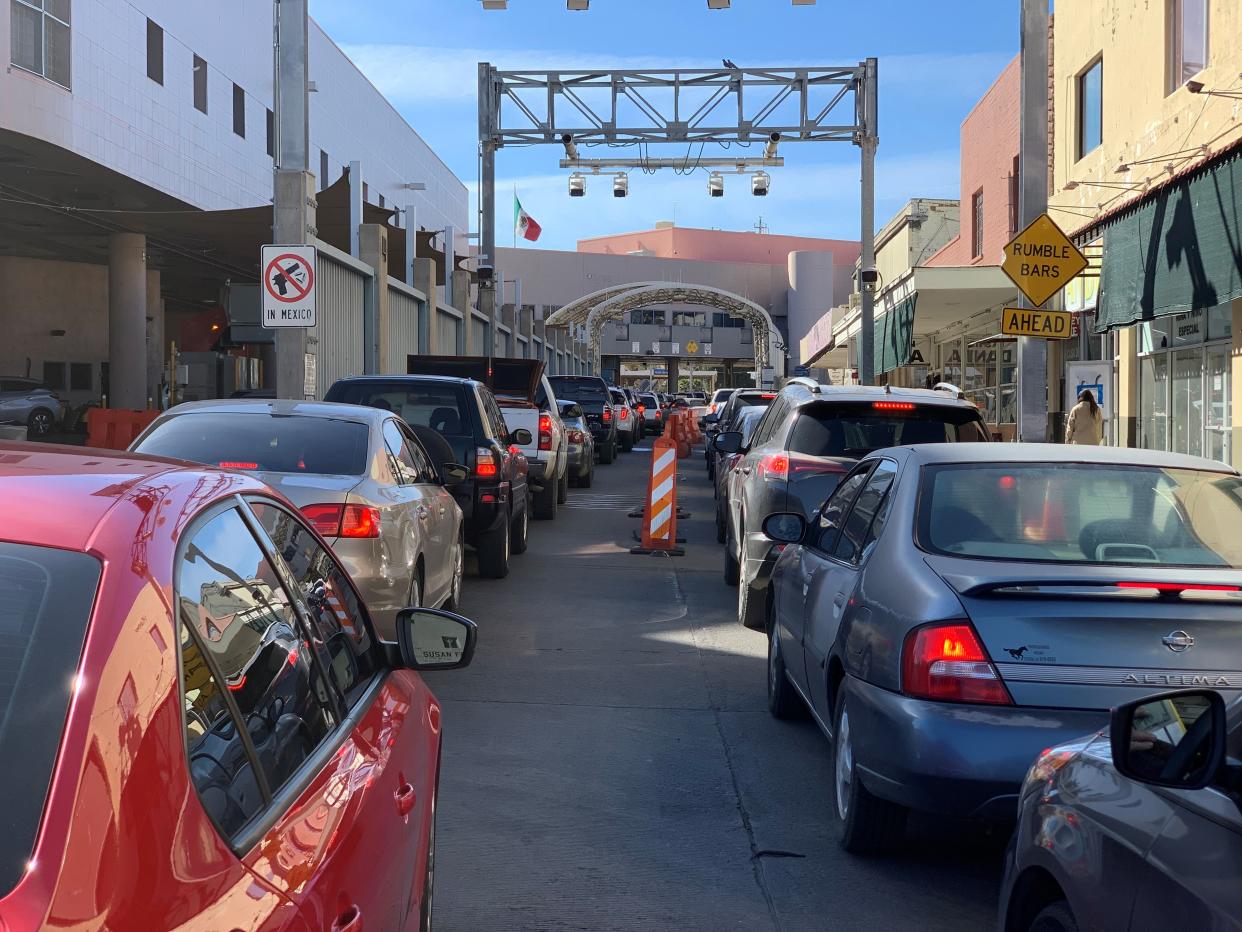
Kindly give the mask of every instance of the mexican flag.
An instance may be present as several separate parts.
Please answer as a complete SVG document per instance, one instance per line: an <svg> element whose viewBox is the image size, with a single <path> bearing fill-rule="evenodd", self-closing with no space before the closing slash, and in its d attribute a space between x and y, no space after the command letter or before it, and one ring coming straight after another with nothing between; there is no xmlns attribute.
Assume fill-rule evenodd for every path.
<svg viewBox="0 0 1242 932"><path fill-rule="evenodd" d="M542 231L541 227L524 209L515 194L514 199L514 219L516 235L531 241L537 241Z"/></svg>

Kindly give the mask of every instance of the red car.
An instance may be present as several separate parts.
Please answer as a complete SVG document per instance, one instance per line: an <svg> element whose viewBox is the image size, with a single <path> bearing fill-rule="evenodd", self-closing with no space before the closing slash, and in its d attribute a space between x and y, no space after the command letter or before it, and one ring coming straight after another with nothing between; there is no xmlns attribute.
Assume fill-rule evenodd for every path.
<svg viewBox="0 0 1242 932"><path fill-rule="evenodd" d="M0 931L15 932L45 928L153 930L298 930L302 932L429 929L442 710L415 670L460 668L470 662L476 637L474 623L447 613L411 608L398 616L399 645L378 641L357 592L323 541L292 505L252 478L149 457L25 444L0 444L0 760L5 761L0 836Z"/></svg>

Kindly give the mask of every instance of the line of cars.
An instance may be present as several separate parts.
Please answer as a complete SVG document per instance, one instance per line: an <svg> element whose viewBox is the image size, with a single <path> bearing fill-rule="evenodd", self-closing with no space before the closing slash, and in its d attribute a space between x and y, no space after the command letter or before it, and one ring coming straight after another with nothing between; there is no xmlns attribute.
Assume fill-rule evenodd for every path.
<svg viewBox="0 0 1242 932"><path fill-rule="evenodd" d="M247 398L185 404L163 413L123 454L20 443L0 444L0 629L0 754L22 764L9 769L10 816L0 846L0 926L291 930L430 929L435 875L435 816L441 748L441 709L417 671L457 669L471 662L478 626L458 613L467 548L475 549L481 576L505 576L511 555L526 549L530 518L553 518L571 483L590 484L597 449L617 447L620 410L602 379L544 376L542 364L519 360L414 357L408 374L347 378L334 383L323 403ZM610 399L595 412L573 395Z"/></svg>
<svg viewBox="0 0 1242 932"><path fill-rule="evenodd" d="M773 397L721 408L709 454L721 500L726 581L739 586L738 622L766 633L768 707L777 718L809 714L831 743L833 781L828 796L839 840L848 851L875 854L898 846L911 810L1018 826L1008 852L999 927L1009 930L1238 928L1242 915L1236 868L1242 843L1242 479L1230 466L1199 458L1141 450L990 443L976 410L950 392L831 387L796 378Z"/></svg>

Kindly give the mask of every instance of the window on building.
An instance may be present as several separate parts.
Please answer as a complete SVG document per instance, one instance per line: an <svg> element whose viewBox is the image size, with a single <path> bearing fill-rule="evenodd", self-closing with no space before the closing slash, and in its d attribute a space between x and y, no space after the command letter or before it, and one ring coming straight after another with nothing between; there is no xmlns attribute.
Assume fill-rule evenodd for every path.
<svg viewBox="0 0 1242 932"><path fill-rule="evenodd" d="M207 93L208 85L207 63L197 55L193 55L193 95L195 108L204 114L208 113L208 97Z"/></svg>
<svg viewBox="0 0 1242 932"><path fill-rule="evenodd" d="M237 135L245 139L246 131L245 106L245 90L237 84L233 84L233 131Z"/></svg>
<svg viewBox="0 0 1242 932"><path fill-rule="evenodd" d="M1016 155L1013 157L1011 173L1009 177L1009 233L1014 234L1018 231L1020 223L1021 195L1020 166L1020 156Z"/></svg>
<svg viewBox="0 0 1242 932"><path fill-rule="evenodd" d="M322 148L320 151L320 164L319 168L320 174L320 190L325 189L329 186L330 162L328 154Z"/></svg>
<svg viewBox="0 0 1242 932"><path fill-rule="evenodd" d="M11 61L14 66L41 76L66 88L71 87L71 41L70 16L71 0L10 0L11 16Z"/></svg>
<svg viewBox="0 0 1242 932"><path fill-rule="evenodd" d="M156 23L148 18L146 31L147 51L147 76L160 85L164 85L164 30Z"/></svg>
<svg viewBox="0 0 1242 932"><path fill-rule="evenodd" d="M1167 92L1171 93L1181 87L1207 66L1209 54L1209 9L1208 0L1167 0L1168 17L1167 22L1168 73Z"/></svg>
<svg viewBox="0 0 1242 932"><path fill-rule="evenodd" d="M266 109L266 150L269 157L275 158L275 119L274 112L270 109Z"/></svg>
<svg viewBox="0 0 1242 932"><path fill-rule="evenodd" d="M1080 159L1098 147L1102 140L1102 59L1098 59L1077 77L1077 157Z"/></svg>
<svg viewBox="0 0 1242 932"><path fill-rule="evenodd" d="M386 201L384 196L381 192L378 197L378 206L382 209L386 207Z"/></svg>
<svg viewBox="0 0 1242 932"><path fill-rule="evenodd" d="M53 362L45 361L43 364L43 383L49 388L56 390L64 390L66 387L66 364L63 362Z"/></svg>
<svg viewBox="0 0 1242 932"><path fill-rule="evenodd" d="M972 218L971 222L972 256L980 258L983 254L983 219L984 197L982 189L972 195Z"/></svg>
<svg viewBox="0 0 1242 932"><path fill-rule="evenodd" d="M91 363L70 363L70 391L90 391L93 386L93 373Z"/></svg>
<svg viewBox="0 0 1242 932"><path fill-rule="evenodd" d="M369 202L369 184L364 181L362 186L363 198L363 202Z"/></svg>

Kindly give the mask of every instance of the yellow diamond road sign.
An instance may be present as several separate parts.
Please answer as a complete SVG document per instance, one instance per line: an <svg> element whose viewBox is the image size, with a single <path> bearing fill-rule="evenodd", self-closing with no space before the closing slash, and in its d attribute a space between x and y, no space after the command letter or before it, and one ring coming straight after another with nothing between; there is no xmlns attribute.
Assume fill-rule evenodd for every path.
<svg viewBox="0 0 1242 932"><path fill-rule="evenodd" d="M1088 260L1047 214L1041 214L1006 246L1002 268L1033 305L1041 306L1087 266Z"/></svg>
<svg viewBox="0 0 1242 932"><path fill-rule="evenodd" d="M686 345L686 349L689 354L695 354L698 352L699 346L697 342L691 339Z"/></svg>

